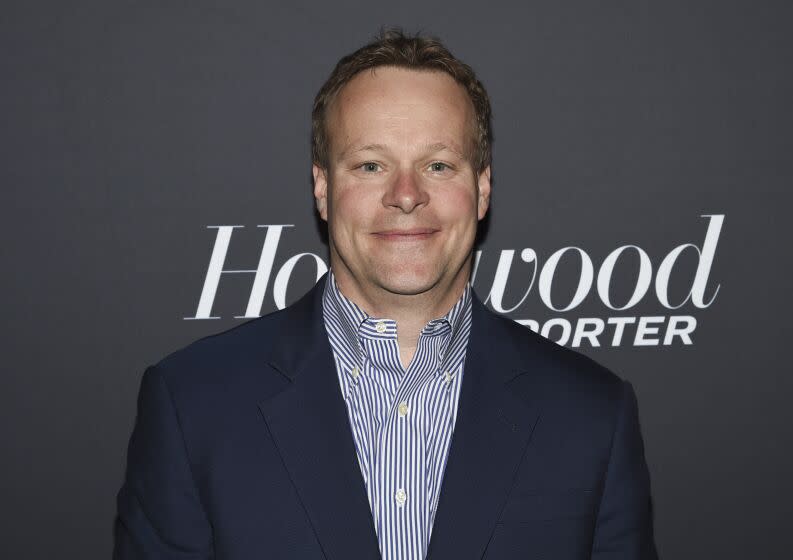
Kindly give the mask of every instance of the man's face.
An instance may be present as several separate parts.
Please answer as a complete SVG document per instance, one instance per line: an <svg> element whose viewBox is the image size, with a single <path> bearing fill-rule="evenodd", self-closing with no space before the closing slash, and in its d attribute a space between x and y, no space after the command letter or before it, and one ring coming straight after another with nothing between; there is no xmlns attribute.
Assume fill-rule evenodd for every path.
<svg viewBox="0 0 793 560"><path fill-rule="evenodd" d="M477 175L469 159L475 119L472 105L464 89L445 73L385 67L359 73L341 90L329 108L327 123L330 137L329 170L314 166L316 204L321 217L328 222L332 266L336 276L355 283L357 289L373 294L383 290L393 294L412 295L449 290L467 280L470 272L471 254L478 222L487 212L490 193L489 168Z"/></svg>

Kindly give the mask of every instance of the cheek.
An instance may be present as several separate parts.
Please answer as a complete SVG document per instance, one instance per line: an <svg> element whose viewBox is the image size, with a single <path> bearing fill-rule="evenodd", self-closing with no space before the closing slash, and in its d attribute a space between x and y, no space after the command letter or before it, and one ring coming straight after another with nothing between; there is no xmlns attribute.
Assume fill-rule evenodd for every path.
<svg viewBox="0 0 793 560"><path fill-rule="evenodd" d="M475 228L477 220L477 203L475 194L468 190L462 188L458 189L451 189L444 194L443 198L436 206L436 213L441 220L449 226L459 230L464 230L471 227Z"/></svg>
<svg viewBox="0 0 793 560"><path fill-rule="evenodd" d="M348 231L362 227L370 222L375 210L372 192L365 189L359 189L347 187L340 187L331 195L329 211L329 221L338 229Z"/></svg>

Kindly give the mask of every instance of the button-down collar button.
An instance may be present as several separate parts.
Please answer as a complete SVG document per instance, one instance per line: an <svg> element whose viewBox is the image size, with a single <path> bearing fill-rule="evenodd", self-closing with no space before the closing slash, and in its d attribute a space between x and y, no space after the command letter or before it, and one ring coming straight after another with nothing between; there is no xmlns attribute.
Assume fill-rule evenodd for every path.
<svg viewBox="0 0 793 560"><path fill-rule="evenodd" d="M359 378L360 374L359 368L356 366L351 370L351 374L354 379L356 380Z"/></svg>
<svg viewBox="0 0 793 560"><path fill-rule="evenodd" d="M444 375L446 384L450 384L451 382L453 377L453 373L447 370Z"/></svg>
<svg viewBox="0 0 793 560"><path fill-rule="evenodd" d="M401 506L406 502L406 494L404 490L400 488L396 491L395 495L395 499L398 505Z"/></svg>
<svg viewBox="0 0 793 560"><path fill-rule="evenodd" d="M404 401L399 404L398 408L398 412L401 417L402 417L406 416L409 410L408 404Z"/></svg>
<svg viewBox="0 0 793 560"><path fill-rule="evenodd" d="M377 332L381 334L385 332L387 328L385 323L381 321L380 321L376 323L375 328Z"/></svg>

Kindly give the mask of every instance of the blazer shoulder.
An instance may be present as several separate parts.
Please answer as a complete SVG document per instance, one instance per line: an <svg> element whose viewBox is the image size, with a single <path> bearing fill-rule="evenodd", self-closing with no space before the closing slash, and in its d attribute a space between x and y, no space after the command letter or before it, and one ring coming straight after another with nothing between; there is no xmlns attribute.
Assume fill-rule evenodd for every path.
<svg viewBox="0 0 793 560"><path fill-rule="evenodd" d="M494 316L499 326L500 334L518 357L517 361L521 363L525 372L541 376L545 386L551 390L562 391L568 394L586 395L590 398L605 398L610 401L619 400L624 389L625 381L611 370L586 355L558 344L533 331L529 328L503 316Z"/></svg>
<svg viewBox="0 0 793 560"><path fill-rule="evenodd" d="M153 368L159 371L167 385L174 391L179 391L189 387L199 388L230 384L237 377L250 375L252 371L261 372L265 371L269 355L274 347L279 344L285 329L292 319L289 307L267 315L250 320L220 332L200 338L168 354L154 364Z"/></svg>

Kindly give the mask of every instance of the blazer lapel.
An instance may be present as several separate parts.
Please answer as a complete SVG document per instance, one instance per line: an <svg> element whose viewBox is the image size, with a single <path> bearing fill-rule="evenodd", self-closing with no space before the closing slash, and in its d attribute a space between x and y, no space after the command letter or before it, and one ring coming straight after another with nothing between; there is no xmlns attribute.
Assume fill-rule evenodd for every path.
<svg viewBox="0 0 793 560"><path fill-rule="evenodd" d="M259 405L266 424L306 510L325 555L330 560L371 559L380 558L379 548L363 478L361 474L351 430L322 316L322 295L325 282L323 278L305 297L286 311L294 316L278 344L270 365L289 379L290 383L284 390Z"/></svg>
<svg viewBox="0 0 793 560"><path fill-rule="evenodd" d="M524 393L526 383L534 383L536 376L522 375L525 361L509 342L514 337L503 320L490 313L478 299L473 297L472 326L466 357L457 420L451 444L427 555L427 559L480 558L483 554L539 416L538 398L528 402L515 396L510 389L511 383L519 382ZM536 396L537 391L528 391Z"/></svg>

